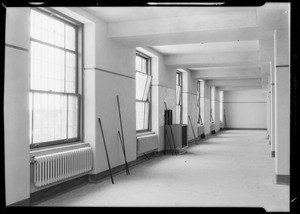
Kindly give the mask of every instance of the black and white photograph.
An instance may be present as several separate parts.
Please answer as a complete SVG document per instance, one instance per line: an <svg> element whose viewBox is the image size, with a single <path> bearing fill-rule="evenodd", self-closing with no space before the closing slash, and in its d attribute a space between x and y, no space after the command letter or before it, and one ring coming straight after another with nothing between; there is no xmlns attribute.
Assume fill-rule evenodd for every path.
<svg viewBox="0 0 300 214"><path fill-rule="evenodd" d="M294 10L292 2L265 2L255 5L231 5L225 2L146 2L142 4L126 3L115 5L97 1L70 4L33 1L20 4L3 0L1 4L2 31L4 36L1 68L3 76L3 128L2 163L4 210L16 207L57 207L130 208L195 208L199 214L202 208L255 208L261 212L292 212L292 206L299 202L298 181L298 160L291 161L299 146L294 138L296 134L296 93L294 89L297 81L292 72L294 63L298 58L293 49L300 46L291 30L294 22L293 15Z"/></svg>

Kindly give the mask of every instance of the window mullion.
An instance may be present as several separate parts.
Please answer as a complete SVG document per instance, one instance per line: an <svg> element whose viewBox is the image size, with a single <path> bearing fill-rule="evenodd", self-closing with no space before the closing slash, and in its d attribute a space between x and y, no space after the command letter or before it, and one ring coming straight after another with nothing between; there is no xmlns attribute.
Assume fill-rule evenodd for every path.
<svg viewBox="0 0 300 214"><path fill-rule="evenodd" d="M44 45L54 48L59 49L64 51L69 52L76 54L78 52L65 48L66 47L61 47L47 42L41 41L43 40L36 39L31 37L30 40L30 41L38 43Z"/></svg>

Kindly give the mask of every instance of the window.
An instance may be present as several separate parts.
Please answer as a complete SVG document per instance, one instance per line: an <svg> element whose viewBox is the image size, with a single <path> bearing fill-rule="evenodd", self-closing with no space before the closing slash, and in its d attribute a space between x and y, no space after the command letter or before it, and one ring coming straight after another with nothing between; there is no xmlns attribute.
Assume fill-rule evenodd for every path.
<svg viewBox="0 0 300 214"><path fill-rule="evenodd" d="M182 93L182 73L180 72L176 72L176 123L178 124L182 124Z"/></svg>
<svg viewBox="0 0 300 214"><path fill-rule="evenodd" d="M201 106L202 108L201 100L201 83L203 82L198 81L197 84L197 123L201 125L203 125L203 123L201 115L201 109L202 111Z"/></svg>
<svg viewBox="0 0 300 214"><path fill-rule="evenodd" d="M139 52L136 55L136 128L137 132L150 131L151 119L150 121L151 105L151 98L150 100L151 94L150 89L152 78L151 73L150 62L150 58L143 54Z"/></svg>
<svg viewBox="0 0 300 214"><path fill-rule="evenodd" d="M214 97L214 87L210 87L210 102L211 100L210 105L211 103L210 108L210 122L213 123L214 123L214 108L215 110L214 106L215 108Z"/></svg>
<svg viewBox="0 0 300 214"><path fill-rule="evenodd" d="M52 14L51 16L46 12L34 9L31 9L31 29L30 50L31 54L30 91L29 97L30 109L30 147L43 146L78 141L80 138L79 134L80 126L80 95L78 91L78 51L77 42L78 30L76 26Z"/></svg>

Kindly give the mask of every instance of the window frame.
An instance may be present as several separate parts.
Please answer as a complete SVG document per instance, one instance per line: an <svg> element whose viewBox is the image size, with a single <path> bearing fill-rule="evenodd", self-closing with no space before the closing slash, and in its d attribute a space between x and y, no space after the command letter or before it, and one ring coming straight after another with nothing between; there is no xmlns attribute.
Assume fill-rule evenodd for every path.
<svg viewBox="0 0 300 214"><path fill-rule="evenodd" d="M180 92L179 97L180 104L178 106L177 101L177 96L176 99L176 107L179 106L180 106L180 110L179 114L180 114L179 120L179 124L182 124L183 122L183 91L182 93L183 85L183 76L182 72L178 71L176 71L176 90L177 90L177 86L181 86L178 88L180 88ZM177 95L177 91L176 92L176 97ZM177 111L176 114L177 116ZM178 75L178 79L177 77ZM176 119L177 121L177 118Z"/></svg>
<svg viewBox="0 0 300 214"><path fill-rule="evenodd" d="M136 102L144 103L148 103L149 107L148 118L148 127L147 129L143 129L137 130L136 128L136 133L140 134L141 133L147 132L151 132L152 128L152 110L151 106L152 102L152 78L153 78L151 70L151 57L150 57L139 51L136 51L136 56L138 56L146 60L146 73L139 71L138 72L135 68L135 71L143 74L146 75L150 76L151 80L150 79L149 94L147 97L147 99L146 101L140 100L136 98Z"/></svg>
<svg viewBox="0 0 300 214"><path fill-rule="evenodd" d="M82 123L83 117L82 113L83 103L82 104L83 96L83 85L79 86L79 79L83 75L79 73L83 71L79 67L82 62L80 64L81 57L79 57L80 43L82 46L82 41L79 41L79 37L82 38L82 35L78 35L82 32L82 24L69 17L65 16L54 10L50 8L40 8L30 7L30 15L32 10L47 16L63 23L69 26L74 28L75 32L75 44L74 51L65 47L61 47L41 40L30 37L30 47L32 42L35 42L53 48L63 50L63 51L75 54L75 89L74 93L70 92L62 92L49 90L31 89L31 77L29 84L30 86L29 93L32 97L31 122L31 134L30 149L33 149L43 147L72 143L81 141L82 133ZM66 138L57 140L47 141L37 143L33 143L33 138L34 122L33 124L34 117L33 110L34 96L35 93L55 94L62 95L66 95L67 105L68 109L68 104L69 96L76 96L78 99L77 132L77 137L73 138ZM66 121L66 136L68 132L68 115ZM68 114L68 110L67 108L66 114ZM66 91L65 86L64 84L64 90ZM64 57L64 61L67 59ZM66 72L66 70L63 71ZM66 75L66 73L63 74Z"/></svg>

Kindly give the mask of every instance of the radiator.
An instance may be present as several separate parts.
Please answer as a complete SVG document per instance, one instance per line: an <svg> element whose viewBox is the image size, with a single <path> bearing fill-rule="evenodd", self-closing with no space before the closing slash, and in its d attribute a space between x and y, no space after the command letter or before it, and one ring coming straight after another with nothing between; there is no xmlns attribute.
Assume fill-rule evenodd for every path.
<svg viewBox="0 0 300 214"><path fill-rule="evenodd" d="M142 154L153 150L158 149L158 135L156 134L150 134L152 135L141 136L137 138L137 154Z"/></svg>
<svg viewBox="0 0 300 214"><path fill-rule="evenodd" d="M70 150L47 155L38 156L33 159L35 160L34 167L34 182L35 186L39 187L43 186L77 175L81 173L86 172L92 169L92 149L89 147L84 147L78 149Z"/></svg>

